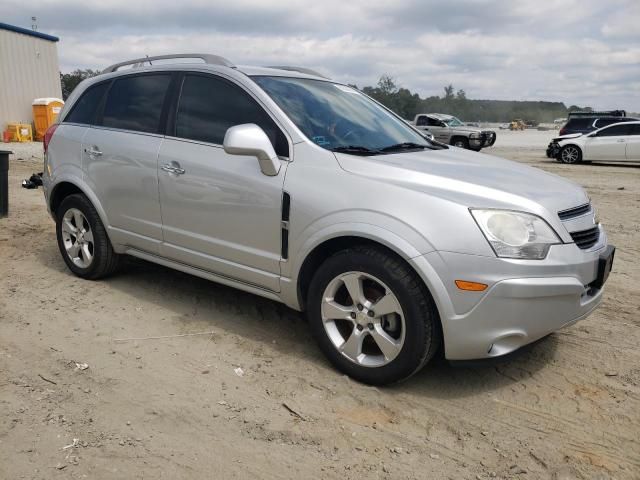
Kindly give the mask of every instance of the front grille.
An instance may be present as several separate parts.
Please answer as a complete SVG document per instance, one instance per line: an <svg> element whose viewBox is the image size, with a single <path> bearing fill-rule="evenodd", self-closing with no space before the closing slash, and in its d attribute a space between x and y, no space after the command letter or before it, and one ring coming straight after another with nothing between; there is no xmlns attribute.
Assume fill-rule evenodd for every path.
<svg viewBox="0 0 640 480"><path fill-rule="evenodd" d="M563 221L583 215L591 211L591 204L585 204L580 206L558 212L559 218Z"/></svg>
<svg viewBox="0 0 640 480"><path fill-rule="evenodd" d="M594 227L586 230L574 232L569 232L572 238L577 246L582 249L587 249L598 243L600 231L597 225Z"/></svg>

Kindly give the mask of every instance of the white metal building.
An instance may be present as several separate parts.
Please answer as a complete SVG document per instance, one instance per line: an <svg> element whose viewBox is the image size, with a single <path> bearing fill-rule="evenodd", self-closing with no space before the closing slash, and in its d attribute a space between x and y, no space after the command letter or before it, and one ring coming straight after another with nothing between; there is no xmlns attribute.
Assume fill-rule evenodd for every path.
<svg viewBox="0 0 640 480"><path fill-rule="evenodd" d="M6 24L0 22L0 132L5 130L8 122L32 123L32 101L37 98L44 97L51 97L62 98L57 48L58 38L47 34Z"/></svg>

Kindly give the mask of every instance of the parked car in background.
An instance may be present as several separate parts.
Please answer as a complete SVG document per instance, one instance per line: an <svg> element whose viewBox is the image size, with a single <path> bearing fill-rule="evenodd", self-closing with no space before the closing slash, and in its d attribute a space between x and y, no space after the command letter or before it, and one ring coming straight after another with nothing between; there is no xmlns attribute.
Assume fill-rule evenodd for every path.
<svg viewBox="0 0 640 480"><path fill-rule="evenodd" d="M546 153L547 157L552 158L557 158L559 151L558 142L567 135L572 135L589 133L609 125L616 123L640 120L640 119L632 117L627 117L625 110L614 110L610 111L590 112L570 112L568 120L559 131L557 137L553 138L547 148Z"/></svg>
<svg viewBox="0 0 640 480"><path fill-rule="evenodd" d="M58 248L71 273L92 281L115 272L122 255L130 255L275 300L307 314L310 330L328 359L340 370L358 380L376 385L399 381L419 371L442 347L446 359L463 360L502 356L589 315L599 305L615 254L584 190L568 180L519 163L430 142L391 111L355 89L303 68L236 66L220 56L195 54L136 59L109 67L102 74L82 82L71 94L56 124L46 131L43 183L46 204L55 222ZM81 305L82 291L67 292ZM302 335L300 348L310 348Z"/></svg>
<svg viewBox="0 0 640 480"><path fill-rule="evenodd" d="M416 115L411 124L421 131L427 131L434 135L435 140L442 143L476 151L494 145L496 140L496 133L492 130L484 130L478 127L468 126L457 118L451 115L434 113Z"/></svg>
<svg viewBox="0 0 640 480"><path fill-rule="evenodd" d="M640 162L640 121L628 121L612 124L587 134L577 134L561 137L554 148L558 151L556 159L563 163L571 164L585 161Z"/></svg>

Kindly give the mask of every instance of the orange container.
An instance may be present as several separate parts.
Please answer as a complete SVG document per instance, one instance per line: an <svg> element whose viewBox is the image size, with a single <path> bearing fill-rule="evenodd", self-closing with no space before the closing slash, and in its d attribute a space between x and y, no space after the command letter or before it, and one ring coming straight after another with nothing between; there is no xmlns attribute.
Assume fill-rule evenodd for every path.
<svg viewBox="0 0 640 480"><path fill-rule="evenodd" d="M56 98L38 98L32 102L34 125L35 123L35 132L36 140L42 140L46 131L56 120L64 104L63 100Z"/></svg>

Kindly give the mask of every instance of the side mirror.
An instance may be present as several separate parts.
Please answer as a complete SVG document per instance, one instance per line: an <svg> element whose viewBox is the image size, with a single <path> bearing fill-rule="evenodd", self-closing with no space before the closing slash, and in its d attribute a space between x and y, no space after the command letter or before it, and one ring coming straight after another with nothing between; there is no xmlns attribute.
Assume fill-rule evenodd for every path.
<svg viewBox="0 0 640 480"><path fill-rule="evenodd" d="M223 146L226 153L233 155L241 155L254 156L258 159L261 171L266 175L273 176L277 175L281 166L280 162L269 139L264 131L256 124L250 123L248 124L237 125L227 129L223 142Z"/></svg>

